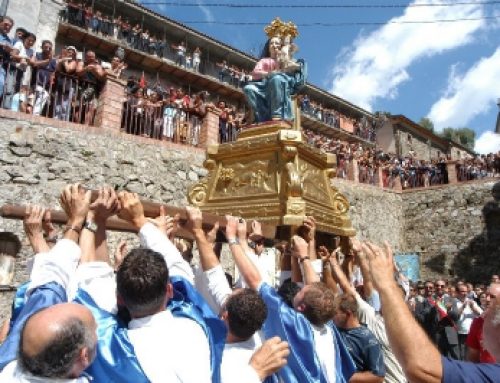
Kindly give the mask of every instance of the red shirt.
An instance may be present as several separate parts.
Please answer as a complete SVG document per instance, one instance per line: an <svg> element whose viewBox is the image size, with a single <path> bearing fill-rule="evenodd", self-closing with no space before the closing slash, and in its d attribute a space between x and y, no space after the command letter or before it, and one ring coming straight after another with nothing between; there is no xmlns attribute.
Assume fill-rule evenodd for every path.
<svg viewBox="0 0 500 383"><path fill-rule="evenodd" d="M480 363L496 363L495 359L488 351L484 349L482 345L483 341L483 325L484 321L483 317L478 317L473 319L468 336L467 335L466 344L467 346L474 349L479 350L480 354Z"/></svg>

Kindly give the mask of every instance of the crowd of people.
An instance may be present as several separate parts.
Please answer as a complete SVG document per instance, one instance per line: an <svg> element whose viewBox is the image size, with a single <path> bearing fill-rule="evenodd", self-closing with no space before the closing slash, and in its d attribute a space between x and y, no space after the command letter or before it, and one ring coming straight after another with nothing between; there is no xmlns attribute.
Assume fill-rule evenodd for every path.
<svg viewBox="0 0 500 383"><path fill-rule="evenodd" d="M166 38L165 33L148 29L142 22L137 22L116 13L112 15L94 9L91 2L66 0L66 6L61 16L62 20L85 29L90 32L108 38L112 38L123 42L129 47L157 57L163 59L172 61L177 65L193 71L211 75L220 80L236 87L241 87L252 78L249 72L234 65L230 65L224 60L220 63L202 62L202 51L199 46L189 49L185 41L171 42Z"/></svg>
<svg viewBox="0 0 500 383"><path fill-rule="evenodd" d="M13 382L38 382L59 380L69 382L109 381L132 382L261 382L265 381L338 383L360 381L383 382L496 382L500 373L500 365L495 363L500 357L500 279L493 274L490 286L440 280L412 283L399 271L387 242L382 246L352 238L348 243L335 240L335 249L329 249L317 242L315 218L307 217L290 241L275 244L279 255L279 280L274 284L269 277L274 273L265 259L265 239L259 222L247 223L243 218L227 216L224 225L217 223L206 232L201 211L192 207L185 207L184 218L167 216L161 206L157 218L146 218L143 205L136 194L104 187L94 197L79 184L65 186L59 201L68 218L60 236L50 221L50 212L39 206L27 206L24 229L35 256L28 262L30 280L19 288L13 303L12 317L3 324L0 339L0 381ZM106 220L116 214L138 233L141 248L121 242L113 256L107 251ZM226 276L220 262L223 234L238 271L236 282ZM181 226L194 243L186 247L186 239L177 238ZM192 248L199 252L199 264L192 264Z"/></svg>
<svg viewBox="0 0 500 383"><path fill-rule="evenodd" d="M372 142L376 142L376 121L369 122L367 118L363 116L360 120L348 117L335 110L321 106L321 104L311 100L307 94L301 94L297 96L297 101L301 111L308 116L338 129L341 129L341 119L342 119L352 125L353 129L353 134L365 140Z"/></svg>
<svg viewBox="0 0 500 383"><path fill-rule="evenodd" d="M412 284L409 293L408 306L429 337L436 343L441 353L450 358L475 362L495 363L495 358L483 347L483 324L484 320L483 313L488 309L492 298L486 284L480 283L474 285L461 280L454 283L445 279L438 279L434 281L419 281ZM499 275L495 274L491 278L491 284L498 284L500 280Z"/></svg>
<svg viewBox="0 0 500 383"><path fill-rule="evenodd" d="M9 16L2 16L0 20L0 107L14 111L53 118L61 120L92 125L95 119L98 97L108 77L120 77L123 70L126 66L121 57L115 56L109 63L100 61L93 50L79 52L75 46L63 46L57 55L54 51L53 42L48 40L41 41L41 51L35 52L36 35L20 27L15 30L14 38L8 37L15 22Z"/></svg>
<svg viewBox="0 0 500 383"><path fill-rule="evenodd" d="M386 188L394 188L397 180L403 189L407 189L419 187L425 187L448 183L448 177L447 158L443 157L433 159L429 161L417 159L415 155L410 155L402 157L387 153L376 147L372 148L365 148L359 143L347 143L305 128L304 133L309 144L314 146L328 153L334 153L337 157L337 177L347 179L354 176L349 174L349 166L355 159L358 170L359 182L374 185L382 185ZM479 155L458 160L456 164L457 181L467 181L500 176L500 152L486 155ZM378 173L380 168L382 172Z"/></svg>

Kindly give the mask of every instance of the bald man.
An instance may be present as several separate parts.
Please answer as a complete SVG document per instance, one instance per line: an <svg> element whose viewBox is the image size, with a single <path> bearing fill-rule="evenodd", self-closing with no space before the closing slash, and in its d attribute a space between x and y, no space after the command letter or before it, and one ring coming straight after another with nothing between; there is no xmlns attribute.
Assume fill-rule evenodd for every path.
<svg viewBox="0 0 500 383"><path fill-rule="evenodd" d="M79 235L89 209L90 199L90 192L86 192L77 183L66 187L61 195L61 204L67 214L68 219L63 238L49 252L36 254L23 307L14 315L8 337L0 347L0 382L35 382L52 381L57 377L69 382L85 382L86 378L78 378L82 370L92 362L96 341L96 325L89 310L78 305L67 303L69 283L75 272L82 253L78 244Z"/></svg>
<svg viewBox="0 0 500 383"><path fill-rule="evenodd" d="M470 382L485 383L494 383L499 381L500 373L500 364L475 363L459 361L442 356L413 317L398 290L391 268L393 264L392 251L387 243L383 249L371 243L366 243L362 247L369 261L373 282L380 294L384 313L385 325L390 344L409 381L416 383L466 383ZM492 284L490 287L491 305L484 314L483 338L483 345L496 359L500 361L500 284Z"/></svg>
<svg viewBox="0 0 500 383"><path fill-rule="evenodd" d="M89 381L86 376L81 376L83 371L91 364L95 356L97 339L96 332L97 325L91 312L84 306L72 303L60 303L35 313L26 321L21 334L18 359L8 364L0 374L0 382L53 382L55 378L60 382L68 382L83 383Z"/></svg>

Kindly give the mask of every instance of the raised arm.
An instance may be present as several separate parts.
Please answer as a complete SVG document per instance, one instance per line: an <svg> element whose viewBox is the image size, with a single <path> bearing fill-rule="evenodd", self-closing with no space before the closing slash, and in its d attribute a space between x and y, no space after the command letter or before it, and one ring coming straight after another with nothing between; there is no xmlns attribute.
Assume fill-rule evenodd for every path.
<svg viewBox="0 0 500 383"><path fill-rule="evenodd" d="M302 264L303 269L304 283L309 284L315 283L320 281L319 277L316 273L312 265L311 260L309 254L309 250L308 243L301 237L296 235L292 237L292 255L297 258L299 263Z"/></svg>
<svg viewBox="0 0 500 383"><path fill-rule="evenodd" d="M110 263L107 245L106 228L106 222L109 217L116 214L119 211L120 205L118 198L113 188L109 187L103 187L98 190L98 197L91 205L86 219L85 228L82 232L80 239L80 246L82 250L82 255L81 264L89 262L99 262Z"/></svg>
<svg viewBox="0 0 500 383"><path fill-rule="evenodd" d="M373 282L380 296L384 313L385 325L390 344L409 381L417 383L440 383L443 376L443 367L440 353L431 342L421 327L416 321L405 303L393 275L393 266L392 251L386 241L383 249L370 243L363 244L362 248L368 259Z"/></svg>
<svg viewBox="0 0 500 383"><path fill-rule="evenodd" d="M42 222L43 218L45 214L45 210L38 206L27 206L26 215L23 224L24 230L26 235L35 254L49 251L50 248L45 239L43 235Z"/></svg>
<svg viewBox="0 0 500 383"><path fill-rule="evenodd" d="M366 258L362 252L361 242L354 238L351 240L352 248L354 252L357 262L362 274L363 280L363 289L365 300L372 296L374 289L373 283L370 275L368 262Z"/></svg>
<svg viewBox="0 0 500 383"><path fill-rule="evenodd" d="M30 290L47 283L51 282L55 282L67 289L69 285L69 280L73 275L79 261L81 253L78 245L77 245L82 226L89 208L90 200L90 192L85 192L79 184L67 185L61 194L60 201L61 205L68 217L63 240L59 241L49 252L36 254L30 277Z"/></svg>
<svg viewBox="0 0 500 383"><path fill-rule="evenodd" d="M165 260L171 276L177 275L186 278L189 282L194 283L194 278L192 270L189 264L183 259L181 254L172 242L152 223L147 221L144 215L143 207L136 193L120 192L118 196L121 205L121 209L119 213L119 217L126 220L132 224L139 233L140 240L142 245L161 254ZM160 215L159 219L167 220L167 217Z"/></svg>
<svg viewBox="0 0 500 383"><path fill-rule="evenodd" d="M332 252L329 259L333 278L338 284L345 294L346 293L355 294L356 292L355 288L352 285L344 272L342 268L339 264L337 259L337 255L340 249L338 248Z"/></svg>
<svg viewBox="0 0 500 383"><path fill-rule="evenodd" d="M202 213L200 209L187 206L186 211L188 219L185 228L191 232L194 236L199 252L201 265L203 270L207 271L221 264L213 249L213 243L208 240L207 236L202 228Z"/></svg>
<svg viewBox="0 0 500 383"><path fill-rule="evenodd" d="M329 289L333 291L336 296L338 293L338 289L336 280L333 277L330 262L329 260L330 256L328 249L324 246L320 246L318 251L318 255L322 261L322 280Z"/></svg>
<svg viewBox="0 0 500 383"><path fill-rule="evenodd" d="M237 239L237 232L244 233L246 239L246 224L245 220L230 216L226 216L227 223L226 226L226 237L237 267L238 267L239 271L249 287L257 291L262 281L262 278L256 266L245 254Z"/></svg>

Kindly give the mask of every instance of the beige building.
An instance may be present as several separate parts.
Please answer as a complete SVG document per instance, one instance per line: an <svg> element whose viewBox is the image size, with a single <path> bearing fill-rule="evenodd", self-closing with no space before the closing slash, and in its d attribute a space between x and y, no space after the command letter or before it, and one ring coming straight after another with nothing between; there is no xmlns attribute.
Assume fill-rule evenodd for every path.
<svg viewBox="0 0 500 383"><path fill-rule="evenodd" d="M453 160L462 159L474 153L464 146L439 136L411 120L403 115L392 115L381 126L377 132L377 144L384 152L394 154L400 157L410 156L411 155L419 159L428 161L435 158L446 157Z"/></svg>

